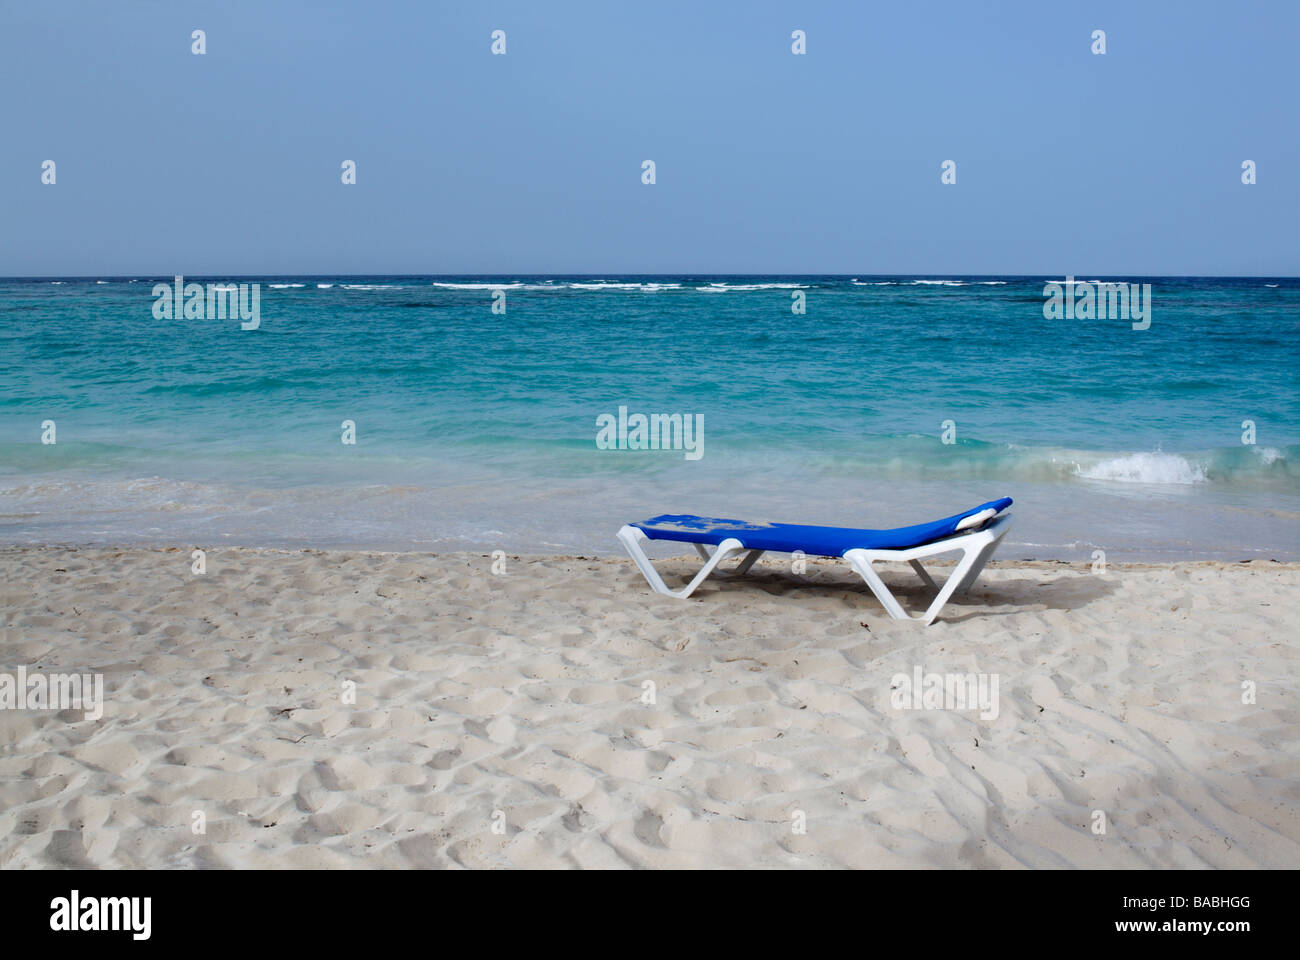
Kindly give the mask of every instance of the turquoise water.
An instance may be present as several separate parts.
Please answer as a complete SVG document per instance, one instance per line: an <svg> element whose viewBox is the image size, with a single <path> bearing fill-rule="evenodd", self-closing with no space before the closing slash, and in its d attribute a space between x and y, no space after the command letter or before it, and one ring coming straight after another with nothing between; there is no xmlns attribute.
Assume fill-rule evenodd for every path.
<svg viewBox="0 0 1300 960"><path fill-rule="evenodd" d="M0 280L0 541L8 543L150 543L184 545L354 546L393 549L611 553L619 525L659 513L693 513L843 525L892 526L927 520L1004 494L1017 499L1007 555L1077 559L1099 548L1111 559L1300 557L1300 279L1115 278L1151 283L1151 327L1135 331L1128 319L1045 319L1043 278L862 277L223 277L186 280L261 283L261 326L244 332L237 320L155 320L152 278ZM629 413L703 416L702 457L688 460L683 451L598 449L597 417ZM356 445L341 443L343 420L356 422ZM505 289L505 314L491 311L495 286ZM56 444L40 442L45 420L55 421ZM806 314L791 313L796 291L806 297ZM1246 420L1254 421L1255 444L1241 442Z"/></svg>

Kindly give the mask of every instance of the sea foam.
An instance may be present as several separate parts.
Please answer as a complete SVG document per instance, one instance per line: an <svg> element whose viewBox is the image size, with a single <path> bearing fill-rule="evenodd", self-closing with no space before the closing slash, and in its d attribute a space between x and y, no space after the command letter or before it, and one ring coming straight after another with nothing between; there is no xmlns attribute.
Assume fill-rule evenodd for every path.
<svg viewBox="0 0 1300 960"><path fill-rule="evenodd" d="M1077 468L1076 475L1083 479L1131 483L1190 485L1204 483L1209 479L1204 465L1190 461L1183 456L1158 452L1132 453L1122 456L1104 460L1090 466Z"/></svg>

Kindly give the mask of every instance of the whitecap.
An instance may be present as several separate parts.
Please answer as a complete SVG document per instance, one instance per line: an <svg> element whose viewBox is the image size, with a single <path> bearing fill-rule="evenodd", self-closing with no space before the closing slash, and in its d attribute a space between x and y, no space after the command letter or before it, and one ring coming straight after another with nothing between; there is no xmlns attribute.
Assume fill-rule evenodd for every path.
<svg viewBox="0 0 1300 960"><path fill-rule="evenodd" d="M1181 456L1158 452L1135 453L1104 460L1087 467L1077 466L1075 472L1082 479L1116 482L1185 485L1204 483L1208 480L1204 466L1193 463Z"/></svg>
<svg viewBox="0 0 1300 960"><path fill-rule="evenodd" d="M806 289L809 285L793 283L774 283L740 284L730 285L723 283L712 283L706 287L696 287L697 291L712 292L753 291L771 289Z"/></svg>

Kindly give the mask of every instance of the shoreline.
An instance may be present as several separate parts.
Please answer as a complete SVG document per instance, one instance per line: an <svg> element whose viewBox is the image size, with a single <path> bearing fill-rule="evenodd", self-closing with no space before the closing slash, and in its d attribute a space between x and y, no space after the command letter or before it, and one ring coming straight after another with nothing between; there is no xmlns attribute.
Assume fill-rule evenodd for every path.
<svg viewBox="0 0 1300 960"><path fill-rule="evenodd" d="M25 552L63 551L70 553L91 553L99 551L161 553L188 553L198 549L210 553L309 555L361 555L382 557L491 559L495 551L504 551L510 559L526 561L561 560L626 561L630 567L631 559L617 544L600 551L563 552L513 551L501 546L485 546L453 550L425 550L399 546L339 544L317 545L276 545L216 544L198 541L177 546L175 537L164 542L154 541L102 543L92 542L55 542L35 544L0 542L0 555ZM1105 564L1107 569L1164 569L1176 566L1214 565L1226 566L1269 565L1300 568L1300 559L1265 556L1233 558L1193 557L1114 559L1108 554ZM990 569L1024 566L1066 567L1090 570L1093 564L1088 553L1098 548L1091 544L1077 548L1079 556L1072 558L1019 556L1016 548L1021 545L1008 540L988 564ZM647 549L656 562L678 560L694 563L696 556L687 552L672 552L664 547L685 545L651 541ZM808 556L808 562L847 566L846 562L838 558ZM948 566L956 562L949 557L941 555L925 561L927 565ZM772 554L764 557L768 566L773 565Z"/></svg>

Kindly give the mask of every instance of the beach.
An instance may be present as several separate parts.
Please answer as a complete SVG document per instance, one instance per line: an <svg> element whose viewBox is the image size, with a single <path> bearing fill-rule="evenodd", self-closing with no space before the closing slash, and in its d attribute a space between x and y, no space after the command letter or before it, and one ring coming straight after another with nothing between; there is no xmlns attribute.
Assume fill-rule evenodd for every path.
<svg viewBox="0 0 1300 960"><path fill-rule="evenodd" d="M0 710L0 867L871 868L1275 868L1300 866L1300 667L1293 641L1300 610L1300 563L1268 561L1142 564L994 561L968 595L951 603L932 627L892 620L846 564L810 559L803 574L769 554L742 580L710 580L687 602L652 594L626 557L209 548L197 574L190 547L0 547L0 672L102 674L102 717L79 710ZM936 674L996 678L992 710L899 700L900 678ZM906 567L887 568L886 581L914 608L924 595ZM673 583L698 565L683 558L663 564Z"/></svg>

